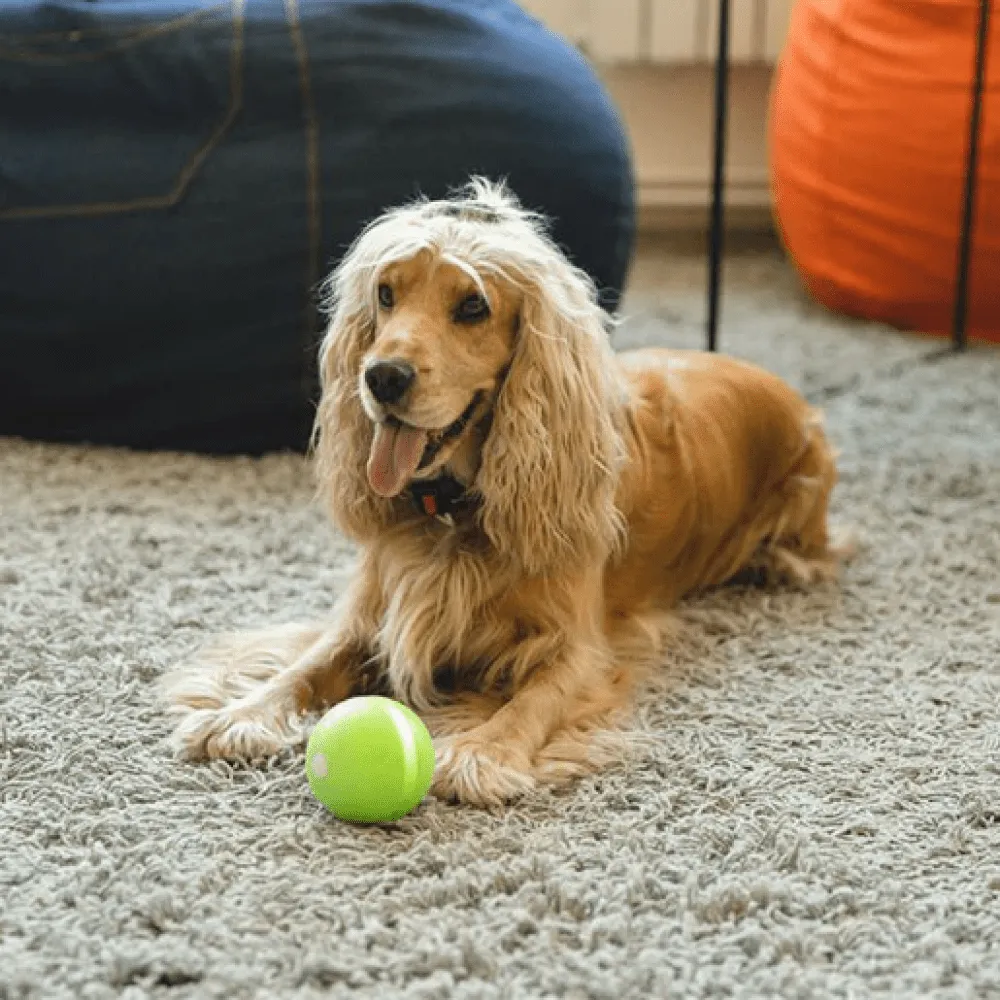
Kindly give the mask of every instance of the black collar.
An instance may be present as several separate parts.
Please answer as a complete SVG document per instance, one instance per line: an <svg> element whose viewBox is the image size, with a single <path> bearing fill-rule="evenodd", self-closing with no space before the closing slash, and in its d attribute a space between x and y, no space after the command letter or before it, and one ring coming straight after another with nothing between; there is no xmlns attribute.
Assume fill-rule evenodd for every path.
<svg viewBox="0 0 1000 1000"><path fill-rule="evenodd" d="M451 475L444 474L432 479L411 481L408 490L416 508L421 513L430 517L449 517L463 510L471 509L477 504L473 494L469 493L464 485Z"/></svg>

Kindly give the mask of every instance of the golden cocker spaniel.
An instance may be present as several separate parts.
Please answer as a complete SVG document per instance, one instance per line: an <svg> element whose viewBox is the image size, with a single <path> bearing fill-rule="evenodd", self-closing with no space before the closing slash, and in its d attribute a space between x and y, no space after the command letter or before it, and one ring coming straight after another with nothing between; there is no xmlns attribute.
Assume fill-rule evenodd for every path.
<svg viewBox="0 0 1000 1000"><path fill-rule="evenodd" d="M593 769L607 759L614 722L627 707L639 673L655 661L669 632L669 610L685 593L722 583L749 567L802 583L834 575L843 552L828 535L827 507L837 470L817 414L785 382L755 367L723 356L652 348L615 355L593 283L554 246L540 218L524 210L503 187L478 179L452 200L417 202L386 213L362 233L330 280L330 321L320 355L322 390L313 441L319 484L335 524L361 548L356 574L327 622L277 628L223 640L166 680L166 697L178 720L175 742L184 756L260 759L304 738L304 717L352 695L383 692L418 709L436 736L435 793L488 806Z"/></svg>

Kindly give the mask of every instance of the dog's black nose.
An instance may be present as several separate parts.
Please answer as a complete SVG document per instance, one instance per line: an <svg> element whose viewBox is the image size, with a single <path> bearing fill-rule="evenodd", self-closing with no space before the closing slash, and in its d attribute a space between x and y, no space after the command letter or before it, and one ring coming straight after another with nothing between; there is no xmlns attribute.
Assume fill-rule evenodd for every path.
<svg viewBox="0 0 1000 1000"><path fill-rule="evenodd" d="M415 378L415 371L411 365L402 360L390 360L373 363L365 370L365 380L368 387L376 401L386 405L398 403L409 389Z"/></svg>

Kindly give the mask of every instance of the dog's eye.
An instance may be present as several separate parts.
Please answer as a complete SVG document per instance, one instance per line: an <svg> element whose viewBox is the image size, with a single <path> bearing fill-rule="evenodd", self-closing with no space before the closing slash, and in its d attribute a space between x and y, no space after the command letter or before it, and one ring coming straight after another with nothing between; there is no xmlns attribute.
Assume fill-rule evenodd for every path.
<svg viewBox="0 0 1000 1000"><path fill-rule="evenodd" d="M385 283L379 284L377 293L380 306L386 309L390 309L394 304L394 297L392 287Z"/></svg>
<svg viewBox="0 0 1000 1000"><path fill-rule="evenodd" d="M461 323L475 323L488 317L490 312L488 302L481 294L474 293L465 297L457 306L454 313L455 321Z"/></svg>

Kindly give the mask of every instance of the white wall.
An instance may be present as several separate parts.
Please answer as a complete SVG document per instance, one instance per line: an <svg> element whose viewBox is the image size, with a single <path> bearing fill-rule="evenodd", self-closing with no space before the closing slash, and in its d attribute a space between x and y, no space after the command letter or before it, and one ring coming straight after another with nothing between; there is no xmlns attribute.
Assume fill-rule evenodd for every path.
<svg viewBox="0 0 1000 1000"><path fill-rule="evenodd" d="M634 149L642 222L652 228L702 224L708 206L711 175L714 85L713 66L718 27L719 0L523 0L521 5L574 43L591 58L622 111ZM768 224L770 218L766 139L768 99L774 64L783 45L793 0L731 0L731 77L727 169L727 203L731 220L750 225Z"/></svg>
<svg viewBox="0 0 1000 1000"><path fill-rule="evenodd" d="M650 62L663 65L688 64L714 58L718 28L719 0L521 0L522 6L601 62ZM774 62L782 46L793 0L730 0L731 20L730 42L732 59L737 63Z"/></svg>
<svg viewBox="0 0 1000 1000"><path fill-rule="evenodd" d="M633 145L641 223L652 229L703 225L710 199L714 112L714 81L712 68L706 64L683 67L632 66L604 67L600 73L623 115ZM726 202L730 221L751 227L770 224L770 204L766 136L766 121L772 69L764 65L732 67L727 146Z"/></svg>

